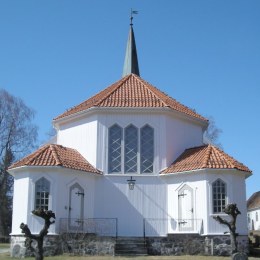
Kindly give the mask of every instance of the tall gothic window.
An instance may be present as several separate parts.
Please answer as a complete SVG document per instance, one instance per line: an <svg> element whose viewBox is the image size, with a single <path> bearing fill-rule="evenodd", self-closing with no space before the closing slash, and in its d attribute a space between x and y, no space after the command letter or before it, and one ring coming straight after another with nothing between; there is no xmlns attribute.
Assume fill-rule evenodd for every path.
<svg viewBox="0 0 260 260"><path fill-rule="evenodd" d="M121 172L121 164L122 148L121 150L122 142L122 128L117 125L113 125L109 130L109 146L108 159L109 165L108 163L109 172L112 173L112 172L116 173Z"/></svg>
<svg viewBox="0 0 260 260"><path fill-rule="evenodd" d="M35 187L35 209L39 209L39 208L47 210L49 209L49 204L50 186L50 182L46 179L43 177L36 182Z"/></svg>
<svg viewBox="0 0 260 260"><path fill-rule="evenodd" d="M226 183L221 180L222 179L218 179L212 184L213 196L213 213L219 213L223 212L226 206L227 201L226 200Z"/></svg>
<svg viewBox="0 0 260 260"><path fill-rule="evenodd" d="M154 135L153 128L149 127L151 126L145 125L141 130L141 172L144 173L151 173L153 172L153 168L154 150Z"/></svg>
<svg viewBox="0 0 260 260"><path fill-rule="evenodd" d="M125 173L137 173L137 166L138 146L138 130L135 126L131 125L125 129L125 143L124 150L125 160L124 164L125 168Z"/></svg>
<svg viewBox="0 0 260 260"><path fill-rule="evenodd" d="M109 128L108 135L108 173L153 173L154 147L154 131L152 127L146 125L140 129L139 129L132 124L123 129L119 126L115 125Z"/></svg>

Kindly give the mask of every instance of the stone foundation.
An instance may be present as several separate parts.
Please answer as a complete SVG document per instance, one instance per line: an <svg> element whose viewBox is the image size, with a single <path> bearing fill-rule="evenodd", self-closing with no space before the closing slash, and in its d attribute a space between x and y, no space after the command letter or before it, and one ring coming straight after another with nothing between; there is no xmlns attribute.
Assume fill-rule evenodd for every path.
<svg viewBox="0 0 260 260"><path fill-rule="evenodd" d="M197 234L172 234L164 238L158 237L151 238L146 238L146 242L148 250L148 255L204 255L227 256L231 256L232 252L231 244L229 235L211 236L201 236ZM237 236L238 246L238 250L243 253L248 254L248 236Z"/></svg>
<svg viewBox="0 0 260 260"><path fill-rule="evenodd" d="M197 234L172 234L165 237L150 237L146 238L146 244L149 255L206 255L229 256L231 255L231 248L229 235L215 236L201 236ZM65 253L73 255L114 255L114 250L116 242L116 238L112 237L99 237L93 234L69 234L55 235L48 235L44 240L44 255L46 256L59 255ZM25 236L11 236L11 257L21 258L25 256L31 256L34 254L25 247ZM239 236L237 239L240 252L248 253L248 240L247 236Z"/></svg>
<svg viewBox="0 0 260 260"><path fill-rule="evenodd" d="M25 237L21 235L16 235L18 236L12 236L11 239L11 257L20 258L31 256L33 256L33 255L32 251L26 248L25 245ZM44 256L48 256L61 255L62 253L61 240L59 235L49 235L44 238L44 242L43 247L44 245ZM33 248L36 244L32 244Z"/></svg>
<svg viewBox="0 0 260 260"><path fill-rule="evenodd" d="M111 237L99 237L95 235L91 234L63 234L61 235L49 235L44 238L44 245L43 243L44 251L44 256L62 255L63 253L67 253L73 255L113 255L116 239ZM34 256L32 251L25 247L25 236L11 236L11 257L20 258L30 256Z"/></svg>
<svg viewBox="0 0 260 260"><path fill-rule="evenodd" d="M204 254L204 250L205 238L195 234L176 234L174 235L170 235L167 237L161 238L163 237L152 237L146 238L146 242L148 250L148 254L151 255L185 255L183 254L190 255L199 255Z"/></svg>

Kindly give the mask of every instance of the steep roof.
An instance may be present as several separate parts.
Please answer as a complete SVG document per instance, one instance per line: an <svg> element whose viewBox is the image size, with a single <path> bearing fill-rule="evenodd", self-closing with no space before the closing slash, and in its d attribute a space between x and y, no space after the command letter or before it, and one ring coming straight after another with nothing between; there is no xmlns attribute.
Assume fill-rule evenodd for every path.
<svg viewBox="0 0 260 260"><path fill-rule="evenodd" d="M134 34L133 28L133 24L131 22L130 27L128 38L126 51L124 64L123 71L123 77L132 73L137 75L140 76L139 69L137 52Z"/></svg>
<svg viewBox="0 0 260 260"><path fill-rule="evenodd" d="M250 210L258 208L260 208L260 191L256 192L253 194L251 196L247 201L247 209Z"/></svg>
<svg viewBox="0 0 260 260"><path fill-rule="evenodd" d="M130 74L105 89L87 100L65 112L54 119L55 120L63 118L86 110L93 107L103 107L138 108L169 108L194 118L207 122L207 120L193 110L183 105L147 82L138 76L134 74Z"/></svg>
<svg viewBox="0 0 260 260"><path fill-rule="evenodd" d="M77 170L94 173L100 173L100 171L93 167L79 152L74 149L55 144L49 144L42 147L33 153L29 155L21 160L13 164L9 168L9 170L12 169L23 166L59 166L71 169Z"/></svg>
<svg viewBox="0 0 260 260"><path fill-rule="evenodd" d="M230 156L218 148L212 145L205 145L203 146L187 149L174 161L172 165L163 171L162 174L166 174L173 173L188 171L200 169L235 169L251 173L251 171L247 167Z"/></svg>

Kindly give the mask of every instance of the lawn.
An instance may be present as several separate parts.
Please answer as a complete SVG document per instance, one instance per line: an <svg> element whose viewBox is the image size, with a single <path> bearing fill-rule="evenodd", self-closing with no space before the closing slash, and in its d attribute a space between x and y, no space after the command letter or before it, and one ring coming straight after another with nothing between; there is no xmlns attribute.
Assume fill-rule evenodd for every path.
<svg viewBox="0 0 260 260"><path fill-rule="evenodd" d="M10 244L6 243L0 243L0 249L10 248Z"/></svg>

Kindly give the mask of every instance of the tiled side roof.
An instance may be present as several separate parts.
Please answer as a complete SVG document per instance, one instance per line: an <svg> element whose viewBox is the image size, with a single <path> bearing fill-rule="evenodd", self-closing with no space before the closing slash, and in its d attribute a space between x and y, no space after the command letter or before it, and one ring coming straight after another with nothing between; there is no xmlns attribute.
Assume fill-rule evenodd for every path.
<svg viewBox="0 0 260 260"><path fill-rule="evenodd" d="M253 209L258 208L260 207L260 191L256 192L253 194L252 195L248 200L247 203L247 209L249 210Z"/></svg>
<svg viewBox="0 0 260 260"><path fill-rule="evenodd" d="M74 107L59 116L54 119L59 119L88 109L92 107L113 107L136 108L160 108L167 107L190 116L206 121L206 119L189 108L183 105L174 99L170 97L161 91L142 79L138 76L134 74L130 74L110 86L89 99Z"/></svg>
<svg viewBox="0 0 260 260"><path fill-rule="evenodd" d="M174 173L194 170L201 169L235 169L252 173L247 167L230 156L218 148L212 145L205 145L203 146L187 149L174 161L172 165L163 171L162 174Z"/></svg>
<svg viewBox="0 0 260 260"><path fill-rule="evenodd" d="M96 173L101 173L91 165L79 152L74 149L65 147L60 145L52 144L48 144L39 149L38 150L10 166L9 169L12 169L23 166L60 166L71 169L89 172Z"/></svg>

